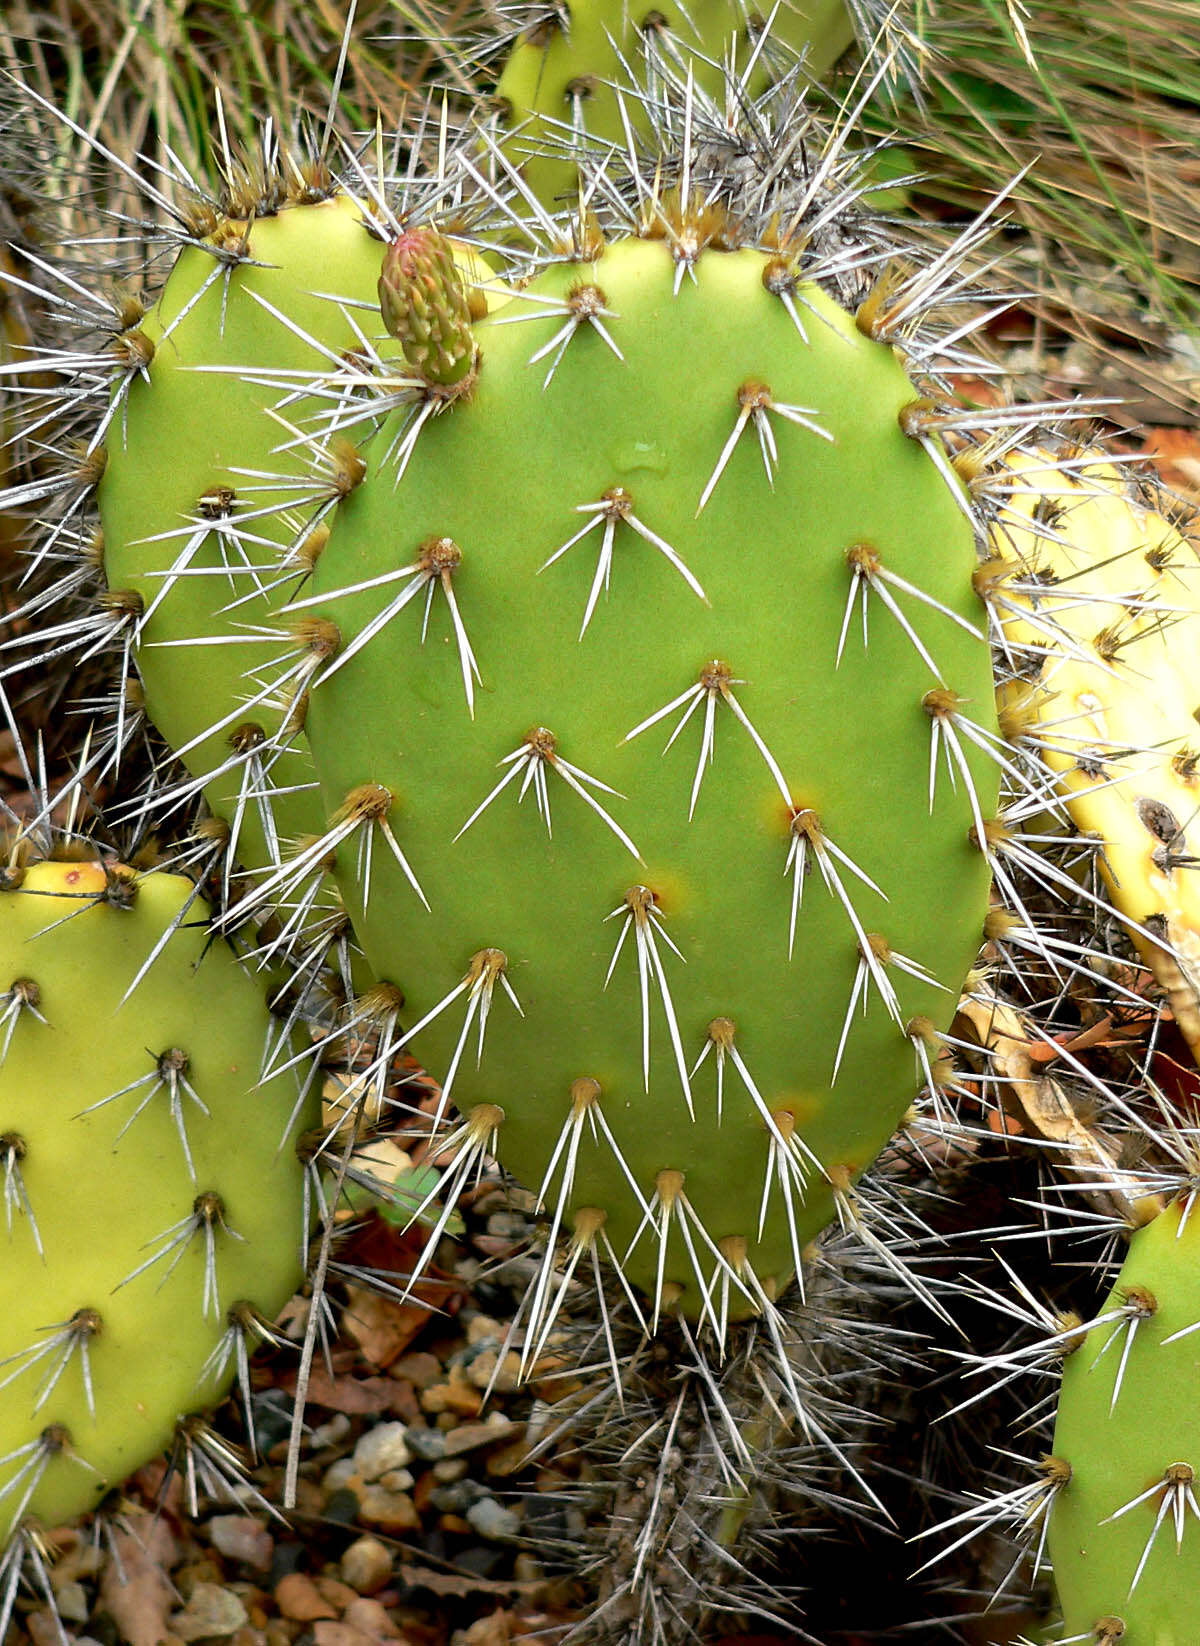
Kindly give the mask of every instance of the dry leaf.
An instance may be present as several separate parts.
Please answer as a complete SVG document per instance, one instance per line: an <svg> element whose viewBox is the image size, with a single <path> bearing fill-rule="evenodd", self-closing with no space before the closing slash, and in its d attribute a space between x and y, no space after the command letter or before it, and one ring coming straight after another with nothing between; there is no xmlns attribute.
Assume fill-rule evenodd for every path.
<svg viewBox="0 0 1200 1646"><path fill-rule="evenodd" d="M399 1358L429 1321L430 1311L427 1305L416 1302L402 1304L361 1287L350 1286L342 1321L344 1332L356 1342L364 1358L379 1369L386 1368Z"/></svg>
<svg viewBox="0 0 1200 1646"><path fill-rule="evenodd" d="M464 1596L476 1593L488 1593L500 1595L523 1594L535 1596L545 1588L544 1580L520 1581L495 1580L473 1575L467 1571L442 1572L401 1563L398 1569L401 1581L407 1586L423 1588L436 1595L453 1596Z"/></svg>
<svg viewBox="0 0 1200 1646"><path fill-rule="evenodd" d="M307 1389L307 1403L349 1415L378 1414L390 1409L397 1396L397 1385L387 1378L340 1376L331 1378L323 1367L313 1367ZM290 1394L295 1395L296 1377L294 1372L276 1386Z"/></svg>

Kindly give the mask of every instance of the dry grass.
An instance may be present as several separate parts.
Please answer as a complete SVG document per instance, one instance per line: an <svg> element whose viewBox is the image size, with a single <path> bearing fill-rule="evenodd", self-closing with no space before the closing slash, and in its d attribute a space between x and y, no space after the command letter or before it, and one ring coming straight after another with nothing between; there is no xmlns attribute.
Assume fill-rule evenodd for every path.
<svg viewBox="0 0 1200 1646"><path fill-rule="evenodd" d="M9 0L0 17L0 64L125 160L146 154L166 164L168 147L192 174L211 177L220 117L233 144L252 142L256 127L267 116L286 132L305 119L322 128L333 110L334 129L346 136L372 128L378 115L386 128L400 126L406 106L432 78L468 93L475 88L447 55L445 41L461 30L478 27L478 13L469 0L434 6L430 0L362 0L351 6L327 0L121 0ZM60 164L38 183L51 191L69 176L78 141L62 126L53 140ZM29 105L22 114L32 147L44 146L49 122Z"/></svg>
<svg viewBox="0 0 1200 1646"><path fill-rule="evenodd" d="M1029 308L1044 328L1035 344L1058 334L1077 339L1076 358L1084 372L1090 357L1098 379L1125 377L1154 396L1166 413L1200 414L1200 355L1191 354L1183 339L1200 348L1200 18L1195 0L1109 0L1103 5L1060 0L910 0L912 22L927 46L925 107L873 112L872 123L893 126L931 176L925 193L937 209L975 209L1020 171L1027 172L1013 193L1012 217L1025 229L1024 246L1009 268L1010 281L1032 291Z"/></svg>

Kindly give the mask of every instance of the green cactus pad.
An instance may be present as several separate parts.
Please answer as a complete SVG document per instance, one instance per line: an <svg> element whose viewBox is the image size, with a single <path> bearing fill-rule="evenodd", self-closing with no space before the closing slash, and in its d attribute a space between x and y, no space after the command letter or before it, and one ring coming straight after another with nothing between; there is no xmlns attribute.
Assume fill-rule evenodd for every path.
<svg viewBox="0 0 1200 1646"><path fill-rule="evenodd" d="M641 10L595 0L559 0L513 47L495 90L511 135L506 148L539 199L550 205L571 198L578 184L574 167L563 155L564 138L575 129L592 141L625 146L625 125L614 84L625 84L631 73L653 85L656 62L677 73L680 52L686 54L699 92L717 95L725 89L720 65L732 41L743 43L742 59L748 59L754 46L745 8L725 0L703 0L683 6L668 0ZM780 7L772 22L772 44L803 53L806 71L819 79L854 42L854 28L844 0L792 0ZM625 113L634 132L641 132L645 124L635 92L625 98ZM751 95L768 81L770 71L764 60L745 88Z"/></svg>
<svg viewBox="0 0 1200 1646"><path fill-rule="evenodd" d="M1100 1319L1065 1364L1054 1442L1054 1455L1071 1469L1068 1482L1055 1496L1050 1513L1048 1544L1063 1614L1065 1638L1119 1640L1122 1646L1189 1646L1200 1637L1200 1588L1196 1581L1200 1541L1200 1373L1200 1220L1179 1202L1135 1235L1116 1285L1100 1312ZM1099 1627L1104 1621L1125 1626L1104 1636Z"/></svg>
<svg viewBox="0 0 1200 1646"><path fill-rule="evenodd" d="M187 878L86 862L37 862L0 894L0 949L7 1049L0 1072L0 1155L5 1173L4 1279L0 1291L0 1541L27 1515L53 1526L84 1511L171 1441L178 1420L220 1398L236 1371L236 1355L210 1360L231 1324L227 1312L247 1303L269 1322L302 1279L302 1169L292 1147L279 1148L299 1091L293 1072L257 1086L268 1020L262 989L221 942L210 945L202 905ZM162 939L162 948L127 1000L121 998ZM292 1135L313 1117L297 1114Z"/></svg>
<svg viewBox="0 0 1200 1646"><path fill-rule="evenodd" d="M289 637L254 640L255 628L270 630L271 599L256 592L251 567L266 586L278 575L281 550L304 537L304 522L319 514L323 496L304 486L309 460L296 431L310 435L320 398L289 393L288 376L335 369L339 355L382 333L376 305L382 246L365 225L361 207L344 193L315 203L295 204L247 225L226 223L220 233L245 232L248 260L225 267L209 248L184 248L155 307L138 328L155 346L143 380L135 380L108 440L109 460L99 494L106 576L111 590L135 590L146 609L158 602L142 629L138 659L151 721L195 775L215 774L204 790L214 814L237 823L236 858L251 869L278 861L279 845L266 839L263 807L240 791L274 789L269 808L279 842L320 827L311 759L301 736L280 753L272 747L288 691L240 710L280 671ZM324 485L330 495L356 482L362 464L347 442L332 454ZM235 752L261 748L265 779L249 764L228 765ZM164 595L164 571L181 568Z"/></svg>
<svg viewBox="0 0 1200 1646"><path fill-rule="evenodd" d="M731 1315L779 1284L893 1130L920 1085L914 1041L948 1020L980 940L989 874L970 837L974 807L990 816L997 773L969 739L993 728L990 661L977 632L972 530L925 449L900 427L915 392L890 348L870 340L814 286L778 294L781 261L750 250L702 253L688 275L663 243L628 240L588 263L549 268L503 314L476 327L482 362L471 388L427 420L401 478L384 463L340 509L306 609L336 622L342 645L313 688L308 722L347 901L374 969L404 987L414 1049L468 1116L459 1168L494 1144L508 1169L557 1207L555 1228L582 1249L606 1237L627 1276L660 1298L669 1284L698 1315L720 1250ZM941 753L931 810L930 755L934 727L966 751L953 788ZM399 453L400 421L378 440ZM880 996L878 978L894 986L893 1016ZM867 646L858 603L870 586ZM789 943L796 880L804 893Z"/></svg>

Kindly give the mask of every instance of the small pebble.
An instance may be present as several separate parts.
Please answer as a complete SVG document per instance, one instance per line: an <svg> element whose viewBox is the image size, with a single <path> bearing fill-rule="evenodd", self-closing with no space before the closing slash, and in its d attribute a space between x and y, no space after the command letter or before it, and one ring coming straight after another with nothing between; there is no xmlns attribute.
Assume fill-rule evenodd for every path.
<svg viewBox="0 0 1200 1646"><path fill-rule="evenodd" d="M434 1464L432 1472L435 1480L440 1484L448 1484L460 1479L467 1474L469 1466L465 1457L443 1459Z"/></svg>
<svg viewBox="0 0 1200 1646"><path fill-rule="evenodd" d="M341 1575L346 1584L360 1595L372 1595L385 1586L392 1573L392 1555L385 1545L375 1538L365 1536L358 1539L343 1552L340 1565Z"/></svg>
<svg viewBox="0 0 1200 1646"><path fill-rule="evenodd" d="M342 1612L356 1597L356 1592L347 1584L329 1575L322 1575L316 1579L316 1585L320 1593L337 1611Z"/></svg>
<svg viewBox="0 0 1200 1646"><path fill-rule="evenodd" d="M346 1623L362 1631L377 1640L397 1637L401 1632L384 1606L377 1600L362 1595L347 1607L344 1618Z"/></svg>
<svg viewBox="0 0 1200 1646"><path fill-rule="evenodd" d="M295 1542L282 1542L276 1545L266 1586L273 1592L282 1578L301 1569L306 1561L307 1553L303 1545Z"/></svg>
<svg viewBox="0 0 1200 1646"><path fill-rule="evenodd" d="M395 1468L388 1471L379 1478L378 1484L391 1491L407 1491L413 1487L415 1478L409 1470L404 1468Z"/></svg>
<svg viewBox="0 0 1200 1646"><path fill-rule="evenodd" d="M351 1429L350 1419L343 1413L336 1413L326 1422L313 1429L309 1443L312 1451L339 1444L347 1438Z"/></svg>
<svg viewBox="0 0 1200 1646"><path fill-rule="evenodd" d="M434 1507L443 1512L454 1513L464 1512L481 1497L487 1495L487 1489L478 1482L465 1477L457 1482L434 1488L430 1494L430 1500Z"/></svg>
<svg viewBox="0 0 1200 1646"><path fill-rule="evenodd" d="M516 1537L521 1529L520 1515L486 1495L466 1509L466 1518L477 1534L490 1541L502 1541Z"/></svg>
<svg viewBox="0 0 1200 1646"><path fill-rule="evenodd" d="M522 1437L489 1453L486 1459L485 1466L487 1474L495 1478L503 1478L518 1472L528 1462L528 1446Z"/></svg>
<svg viewBox="0 0 1200 1646"><path fill-rule="evenodd" d="M499 1441L508 1439L519 1429L519 1425L500 1414L493 1414L487 1422L464 1423L446 1436L445 1453L447 1457L457 1456ZM499 1423L493 1420L498 1417Z"/></svg>
<svg viewBox="0 0 1200 1646"><path fill-rule="evenodd" d="M68 1581L58 1585L55 1596L58 1609L61 1616L66 1622L85 1623L89 1620L90 1610L87 1593L82 1585L76 1581Z"/></svg>
<svg viewBox="0 0 1200 1646"><path fill-rule="evenodd" d="M360 1495L369 1489L364 1485L357 1491L345 1486L334 1492L324 1504L324 1519L350 1526L357 1520L361 1508Z"/></svg>
<svg viewBox="0 0 1200 1646"><path fill-rule="evenodd" d="M436 1461L444 1456L446 1448L446 1432L440 1429L421 1425L409 1425L406 1437L406 1444L415 1458L428 1462Z"/></svg>
<svg viewBox="0 0 1200 1646"><path fill-rule="evenodd" d="M301 1622L310 1622L322 1619L333 1619L337 1613L321 1595L311 1578L301 1572L294 1572L280 1580L275 1589L275 1599L281 1613L286 1618Z"/></svg>
<svg viewBox="0 0 1200 1646"><path fill-rule="evenodd" d="M362 1435L355 1448L353 1460L357 1472L367 1481L377 1480L391 1470L404 1468L413 1458L406 1442L407 1425L399 1422L390 1422L377 1425Z"/></svg>
<svg viewBox="0 0 1200 1646"><path fill-rule="evenodd" d="M324 1490L331 1495L353 1481L362 1481L357 1471L357 1465L352 1457L346 1457L337 1460L329 1466L322 1477L322 1485Z"/></svg>
<svg viewBox="0 0 1200 1646"><path fill-rule="evenodd" d="M299 1515L319 1519L325 1510L325 1496L318 1481L302 1474L296 1484L296 1510Z"/></svg>
<svg viewBox="0 0 1200 1646"><path fill-rule="evenodd" d="M472 1386L461 1366L455 1365L450 1368L449 1382L433 1385L424 1391L421 1398L421 1407L428 1413L456 1413L468 1417L477 1416L481 1406L481 1392Z"/></svg>
<svg viewBox="0 0 1200 1646"><path fill-rule="evenodd" d="M442 1373L441 1364L436 1356L427 1352L418 1352L400 1358L392 1363L388 1370L388 1375L394 1379L411 1382L416 1389L421 1390L440 1380Z"/></svg>
<svg viewBox="0 0 1200 1646"><path fill-rule="evenodd" d="M196 1584L203 1582L220 1584L223 1574L220 1565L206 1550L201 1552L192 1544L191 1548L196 1557L188 1560L176 1568L172 1575L172 1581L186 1603L190 1598Z"/></svg>
<svg viewBox="0 0 1200 1646"><path fill-rule="evenodd" d="M519 1354L513 1350L507 1351L497 1372L498 1349L488 1347L473 1359L467 1370L468 1379L476 1387L483 1390L489 1387L498 1392L512 1392L519 1386L521 1360Z"/></svg>
<svg viewBox="0 0 1200 1646"><path fill-rule="evenodd" d="M466 1334L468 1343L475 1346L497 1343L502 1339L505 1329L497 1320L485 1314L477 1314L467 1324Z"/></svg>
<svg viewBox="0 0 1200 1646"><path fill-rule="evenodd" d="M377 1485L369 1485L364 1488L359 1500L359 1519L391 1533L419 1529L420 1519L411 1496L406 1493L393 1493Z"/></svg>
<svg viewBox="0 0 1200 1646"><path fill-rule="evenodd" d="M186 1608L171 1617L171 1630L184 1642L231 1636L248 1622L248 1615L240 1597L227 1588L207 1581L198 1581L194 1586Z"/></svg>
<svg viewBox="0 0 1200 1646"><path fill-rule="evenodd" d="M266 1529L255 1519L249 1516L219 1515L209 1520L207 1528L213 1545L226 1557L243 1563L257 1570L264 1571L270 1567L274 1553L274 1540Z"/></svg>
<svg viewBox="0 0 1200 1646"><path fill-rule="evenodd" d="M326 1622L315 1623L313 1633L316 1646L377 1646L372 1637L355 1627L344 1622Z"/></svg>

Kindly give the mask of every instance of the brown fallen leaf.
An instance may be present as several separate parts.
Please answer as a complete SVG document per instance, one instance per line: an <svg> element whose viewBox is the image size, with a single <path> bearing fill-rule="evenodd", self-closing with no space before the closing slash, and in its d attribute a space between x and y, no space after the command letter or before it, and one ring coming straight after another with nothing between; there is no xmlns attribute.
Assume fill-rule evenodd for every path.
<svg viewBox="0 0 1200 1646"><path fill-rule="evenodd" d="M1117 1148L1078 1113L1066 1089L1035 1064L1034 1051L1042 1045L1053 1059L1063 1050L1000 998L980 993L960 999L956 1023L970 1025L970 1032L990 1054L993 1071L997 1074L1021 1124L1019 1130L1068 1147L1076 1163L1084 1163L1105 1187L1092 1191L1106 1210L1115 1210L1133 1229L1162 1210L1161 1196L1149 1195L1136 1177L1123 1169Z"/></svg>
<svg viewBox="0 0 1200 1646"><path fill-rule="evenodd" d="M430 1319L430 1308L422 1302L399 1303L390 1298L357 1286L349 1286L346 1306L342 1318L343 1329L357 1344L363 1357L374 1366L384 1370L401 1356Z"/></svg>
<svg viewBox="0 0 1200 1646"><path fill-rule="evenodd" d="M121 1531L114 1536L115 1558L110 1557L101 1580L101 1600L123 1640L130 1646L158 1646L168 1632L167 1615L182 1603L167 1575L178 1553L174 1537L163 1519L144 1514L137 1517L136 1533Z"/></svg>
<svg viewBox="0 0 1200 1646"><path fill-rule="evenodd" d="M349 1415L379 1414L390 1409L397 1398L397 1386L392 1380L381 1377L356 1378L352 1376L338 1376L331 1379L324 1367L313 1367L307 1388L306 1403ZM296 1391L296 1373L292 1373L278 1382L277 1387L292 1396Z"/></svg>
<svg viewBox="0 0 1200 1646"><path fill-rule="evenodd" d="M545 1580L509 1581L489 1579L464 1571L442 1572L401 1562L398 1568L400 1579L406 1586L423 1588L434 1594L446 1596L464 1596L476 1593L487 1593L501 1595L524 1594L534 1597L545 1588Z"/></svg>

